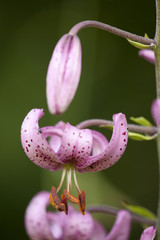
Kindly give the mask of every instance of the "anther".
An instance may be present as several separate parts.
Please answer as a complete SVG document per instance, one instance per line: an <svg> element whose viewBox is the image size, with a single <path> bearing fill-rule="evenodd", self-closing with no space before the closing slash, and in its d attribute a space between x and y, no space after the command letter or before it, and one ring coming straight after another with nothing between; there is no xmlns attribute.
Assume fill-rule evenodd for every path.
<svg viewBox="0 0 160 240"><path fill-rule="evenodd" d="M79 196L79 207L82 214L85 215L85 211L86 199L84 190L82 190L80 195Z"/></svg>
<svg viewBox="0 0 160 240"><path fill-rule="evenodd" d="M66 214L68 214L68 210L67 199L65 197L62 199L62 203L60 200L57 194L57 191L55 187L52 187L51 192L49 198L50 204L59 211L61 211L59 212L65 211Z"/></svg>
<svg viewBox="0 0 160 240"><path fill-rule="evenodd" d="M71 202L75 204L79 204L79 199L70 194L68 191L64 190L64 196Z"/></svg>

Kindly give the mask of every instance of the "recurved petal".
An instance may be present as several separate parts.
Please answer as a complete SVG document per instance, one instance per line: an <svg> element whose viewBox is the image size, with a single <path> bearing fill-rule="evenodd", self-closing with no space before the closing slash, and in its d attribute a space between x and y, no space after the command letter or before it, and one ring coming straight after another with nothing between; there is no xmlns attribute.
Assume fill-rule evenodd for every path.
<svg viewBox="0 0 160 240"><path fill-rule="evenodd" d="M26 154L29 158L32 161L37 165L43 168L53 171L58 169L61 168L61 164L57 163L59 160L54 151L48 143L45 138L43 134L39 129L38 120L44 115L43 110L44 109L32 109L27 115L24 120L22 124L21 131L21 140L23 148Z"/></svg>
<svg viewBox="0 0 160 240"><path fill-rule="evenodd" d="M140 240L153 240L154 239L156 234L156 230L155 227L151 226L152 227L149 227L143 231L142 235L141 236Z"/></svg>
<svg viewBox="0 0 160 240"><path fill-rule="evenodd" d="M55 152L57 152L59 150L61 143L61 137L55 135L51 135L53 136L50 136L49 143L51 147L52 147ZM63 122L61 121L56 124L56 128L58 128L62 130L63 131L64 131L66 124Z"/></svg>
<svg viewBox="0 0 160 240"><path fill-rule="evenodd" d="M46 88L48 108L52 114L59 114L65 111L68 106L72 100L74 96L79 82L81 71L81 44L78 36L74 36L67 34L60 39L55 48L48 68L47 77L47 88Z"/></svg>
<svg viewBox="0 0 160 240"><path fill-rule="evenodd" d="M160 127L160 99L155 99L152 104L151 109L152 116L154 120L156 125L158 125L159 129Z"/></svg>
<svg viewBox="0 0 160 240"><path fill-rule="evenodd" d="M26 210L25 217L25 225L26 231L31 240L54 240L54 239L51 232L49 224L47 219L47 215L46 208L49 203L49 193L47 192L40 192L32 199L28 206Z"/></svg>
<svg viewBox="0 0 160 240"><path fill-rule="evenodd" d="M103 240L128 240L129 235L130 233L131 217L130 213L129 212L125 210L122 210L118 212L116 220L113 227L112 228L112 229L105 239Z"/></svg>
<svg viewBox="0 0 160 240"><path fill-rule="evenodd" d="M67 124L63 135L61 144L60 149L57 154L61 160L62 161L65 163L72 163L76 166L74 167L80 167L84 165L87 161L89 158L92 148L92 140L93 142L92 134L91 130L87 129L80 130L75 127L74 127L68 123Z"/></svg>
<svg viewBox="0 0 160 240"><path fill-rule="evenodd" d="M143 58L149 62L153 64L155 64L155 58L154 51L153 50L149 50L145 49L147 50L140 50L139 52L139 56Z"/></svg>
<svg viewBox="0 0 160 240"><path fill-rule="evenodd" d="M108 141L104 135L97 131L92 130L93 139L92 154L93 156L98 154L102 152L103 150L104 152L104 150L108 144Z"/></svg>
<svg viewBox="0 0 160 240"><path fill-rule="evenodd" d="M108 168L114 164L120 159L124 152L126 148L128 139L128 131L126 118L124 114L120 113L119 114L115 114L113 117L113 122L114 126L112 136L110 141L103 151L100 153L94 156L90 156L85 169L83 168L82 170L90 172L100 171L104 169ZM88 167L87 165L88 163Z"/></svg>

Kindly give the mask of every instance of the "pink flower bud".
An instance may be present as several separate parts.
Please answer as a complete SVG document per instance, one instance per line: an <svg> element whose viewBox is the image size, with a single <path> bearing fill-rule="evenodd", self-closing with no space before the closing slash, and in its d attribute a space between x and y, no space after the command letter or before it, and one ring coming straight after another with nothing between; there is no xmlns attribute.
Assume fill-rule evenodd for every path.
<svg viewBox="0 0 160 240"><path fill-rule="evenodd" d="M73 35L67 34L60 39L55 48L51 59L49 65L47 75L47 84L46 88L47 100L49 111L53 114L59 114L64 112L67 108L72 100L74 96L79 82L81 71L81 44L79 39L77 35L71 36Z"/></svg>
<svg viewBox="0 0 160 240"><path fill-rule="evenodd" d="M153 64L155 64L155 58L154 51L153 50L143 49L145 50L140 50L139 52L139 56L143 58L149 62Z"/></svg>
<svg viewBox="0 0 160 240"><path fill-rule="evenodd" d="M160 99L155 99L152 104L151 109L152 116L155 122L158 126L160 129Z"/></svg>

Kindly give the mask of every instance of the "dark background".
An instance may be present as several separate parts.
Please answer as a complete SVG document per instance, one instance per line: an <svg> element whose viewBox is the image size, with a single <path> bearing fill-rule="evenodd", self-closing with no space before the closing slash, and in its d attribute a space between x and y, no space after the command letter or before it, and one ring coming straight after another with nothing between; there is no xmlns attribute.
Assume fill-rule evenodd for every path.
<svg viewBox="0 0 160 240"><path fill-rule="evenodd" d="M26 235L23 222L25 209L34 194L43 189L50 190L52 185L57 186L60 178L60 173L51 173L47 170L41 169L28 160L22 149L20 139L20 128L25 115L33 108L44 108L46 114L40 122L40 126L53 125L60 120L68 121L73 125L90 118L103 118L111 120L114 113L121 112L125 113L128 120L130 116L138 116L142 115L152 121L150 113L150 107L155 95L155 81L154 66L146 62L138 57L138 51L123 39L100 30L92 29L83 29L79 34L82 43L83 59L83 64L80 84L74 100L65 114L57 117L49 115L47 107L45 92L45 81L47 68L54 46L62 35L68 32L73 25L82 20L98 20L140 35L147 33L149 37L154 38L155 22L155 3L151 0L136 0L132 1L120 0L74 0L18 1L1 1L0 14L0 76L1 86L0 90L1 118L1 189L1 239L28 239ZM87 204L106 204L121 207L122 200L127 200L132 203L144 206L155 212L157 207L158 180L156 142L135 142L130 139L127 149L121 160L110 169L97 173L78 174L78 180L81 187L85 189L87 197ZM101 214L97 216L109 230L115 218ZM138 224L134 224L130 239L139 239L142 229ZM110 136L110 130L103 130L105 136Z"/></svg>

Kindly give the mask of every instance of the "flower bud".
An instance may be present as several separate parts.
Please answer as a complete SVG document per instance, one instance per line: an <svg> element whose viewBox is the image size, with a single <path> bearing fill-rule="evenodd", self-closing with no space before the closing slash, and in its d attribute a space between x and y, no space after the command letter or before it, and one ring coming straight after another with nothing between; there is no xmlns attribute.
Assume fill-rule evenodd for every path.
<svg viewBox="0 0 160 240"><path fill-rule="evenodd" d="M146 49L144 50L140 50L139 52L139 56L143 58L149 62L153 64L155 64L155 57L154 52L155 51Z"/></svg>
<svg viewBox="0 0 160 240"><path fill-rule="evenodd" d="M160 99L155 99L152 104L151 109L152 116L155 122L160 129Z"/></svg>
<svg viewBox="0 0 160 240"><path fill-rule="evenodd" d="M47 100L49 111L53 114L60 114L64 112L67 108L72 100L74 96L79 82L81 71L81 44L79 39L77 35L73 35L67 34L60 39L55 48L49 64L47 75L47 84L46 88Z"/></svg>

